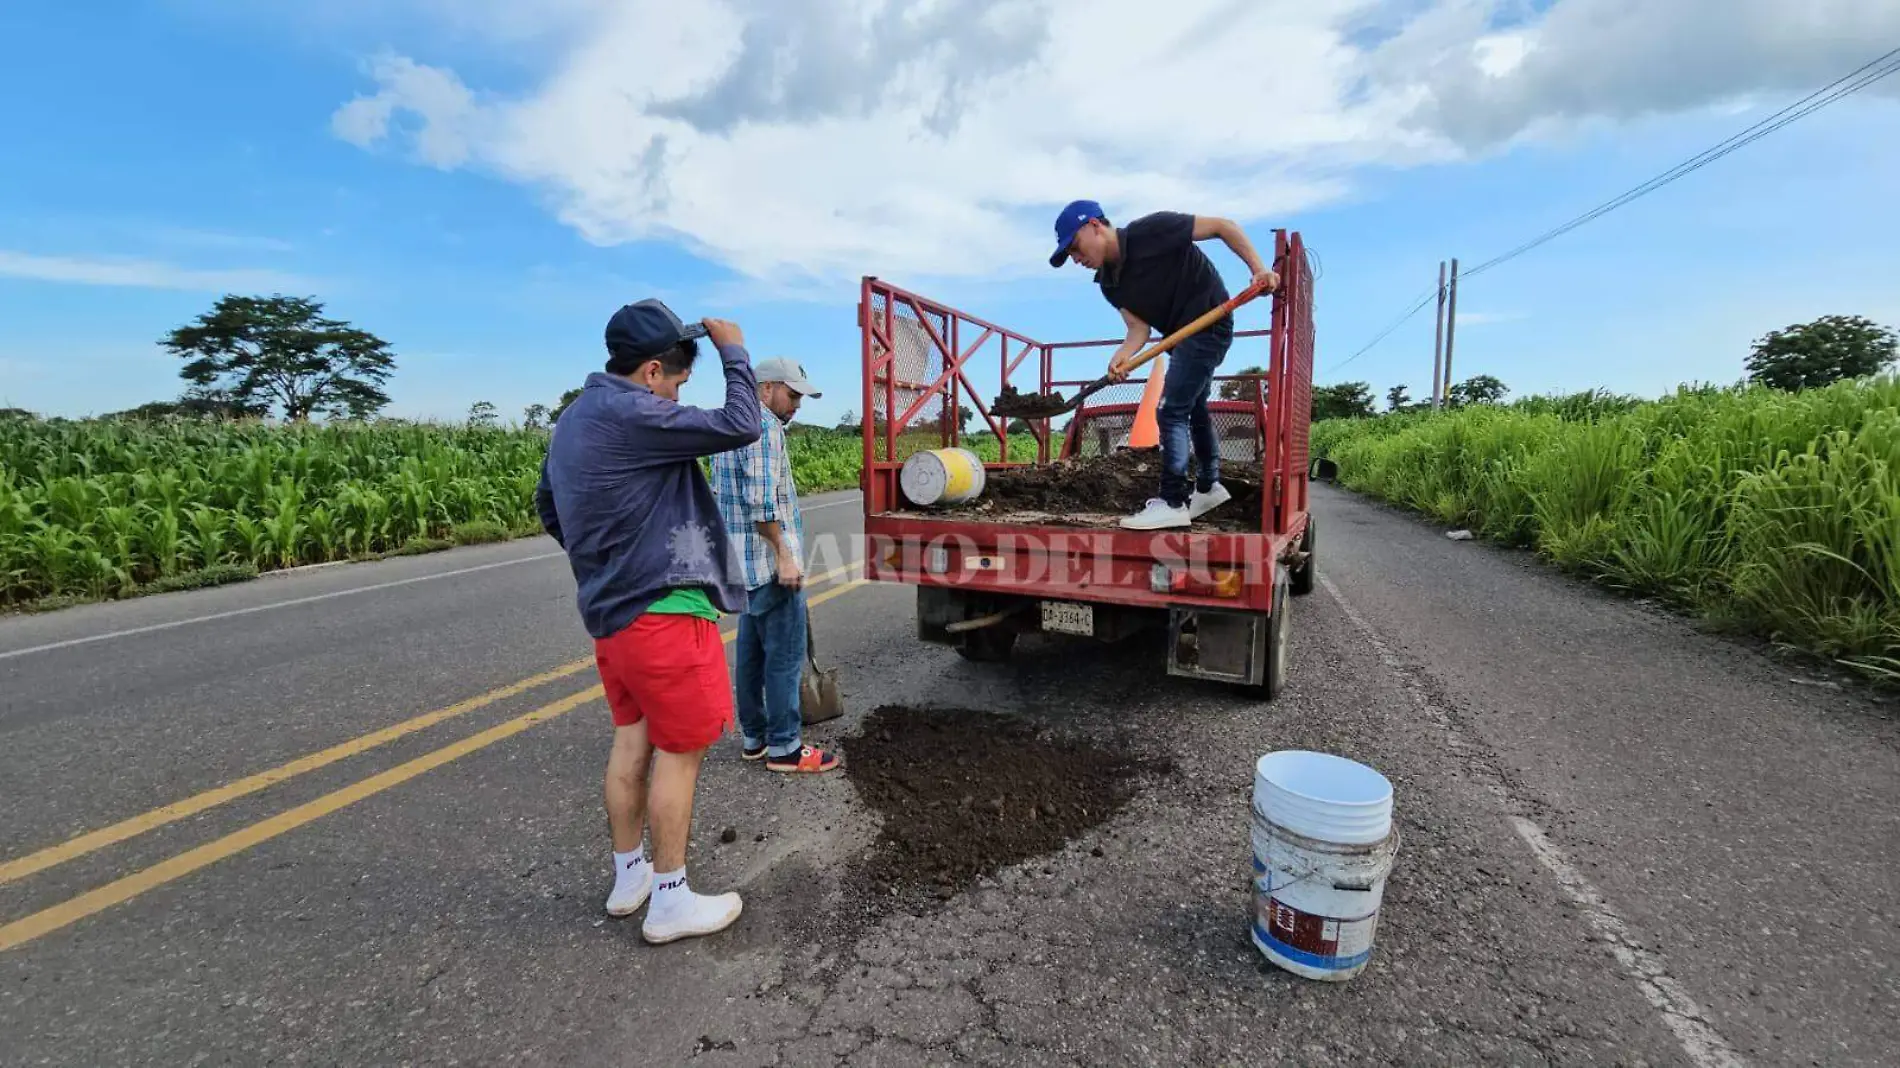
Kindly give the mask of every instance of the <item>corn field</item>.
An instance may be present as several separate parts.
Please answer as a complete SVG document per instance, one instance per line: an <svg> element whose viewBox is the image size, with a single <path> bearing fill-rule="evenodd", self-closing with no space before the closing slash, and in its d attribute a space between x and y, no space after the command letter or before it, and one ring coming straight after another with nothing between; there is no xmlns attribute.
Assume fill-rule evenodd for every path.
<svg viewBox="0 0 1900 1068"><path fill-rule="evenodd" d="M1758 388L1686 388L1660 401L1642 402L1599 394L1315 424L1312 453L1337 462L1341 483L1507 544L1530 548L1567 570L1885 678L1900 679L1900 377L1887 375L1794 394Z"/></svg>
<svg viewBox="0 0 1900 1068"><path fill-rule="evenodd" d="M129 421L67 422L14 419L0 422L0 603L57 596L113 597L177 575L234 565L263 570L384 553L430 539L487 540L536 529L531 496L545 447L545 435L505 430L415 426L274 426L187 421L152 423Z"/></svg>
<svg viewBox="0 0 1900 1068"><path fill-rule="evenodd" d="M532 497L547 443L547 431L434 425L285 426L188 420L45 421L0 419L0 606L103 598L245 578L261 571L539 533ZM795 479L802 494L857 487L863 446L857 432L801 428L788 439ZM994 439L976 449L994 460Z"/></svg>

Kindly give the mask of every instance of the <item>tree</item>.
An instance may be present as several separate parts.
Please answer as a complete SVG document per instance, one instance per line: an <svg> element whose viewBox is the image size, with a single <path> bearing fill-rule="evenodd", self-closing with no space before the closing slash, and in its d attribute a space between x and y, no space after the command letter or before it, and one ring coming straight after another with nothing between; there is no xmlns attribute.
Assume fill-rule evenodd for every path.
<svg viewBox="0 0 1900 1068"><path fill-rule="evenodd" d="M841 430L857 431L861 429L861 423L854 410L847 410L840 418L835 428Z"/></svg>
<svg viewBox="0 0 1900 1068"><path fill-rule="evenodd" d="M247 404L236 401L228 395L216 390L192 389L175 401L154 401L129 409L108 414L105 418L135 420L161 420L169 418L208 418L231 419L260 418L268 413L268 404L260 403Z"/></svg>
<svg viewBox="0 0 1900 1068"><path fill-rule="evenodd" d="M265 411L281 405L285 419L303 422L317 412L365 419L390 402L380 387L394 370L394 360L386 342L345 322L322 316L323 305L313 299L276 295L266 298L226 295L193 323L173 330L160 344L187 361L180 375L208 396L217 396L244 408Z"/></svg>
<svg viewBox="0 0 1900 1068"><path fill-rule="evenodd" d="M1494 404L1502 400L1509 392L1508 388L1498 379L1490 375L1477 375L1449 387L1446 396L1447 403L1452 407L1463 407L1475 404Z"/></svg>
<svg viewBox="0 0 1900 1068"><path fill-rule="evenodd" d="M1374 402L1370 384L1365 382L1346 382L1327 386L1315 387L1312 392L1312 420L1316 422L1324 419L1337 418L1364 418L1375 416Z"/></svg>
<svg viewBox="0 0 1900 1068"><path fill-rule="evenodd" d="M1395 385L1388 390L1386 396L1388 407L1388 411L1397 412L1407 409L1409 405L1409 388L1404 385Z"/></svg>
<svg viewBox="0 0 1900 1068"><path fill-rule="evenodd" d="M577 387L565 391L555 407L548 417L550 425L557 421L565 410L582 392L582 387Z"/></svg>
<svg viewBox="0 0 1900 1068"><path fill-rule="evenodd" d="M527 405L524 409L524 425L529 430L540 429L548 422L549 409L544 405L537 403Z"/></svg>
<svg viewBox="0 0 1900 1068"><path fill-rule="evenodd" d="M498 418L495 405L488 401L482 400L471 405L467 418L467 422L470 427L490 427L496 424Z"/></svg>
<svg viewBox="0 0 1900 1068"><path fill-rule="evenodd" d="M1219 395L1222 399L1231 400L1247 399L1252 396L1254 383L1244 380L1227 380L1220 385ZM1266 375L1267 368L1254 365L1243 368L1234 373L1238 376L1251 375Z"/></svg>
<svg viewBox="0 0 1900 1068"><path fill-rule="evenodd" d="M1894 332L1860 316L1831 315L1771 332L1756 341L1746 364L1750 381L1786 391L1816 388L1835 381L1874 374L1896 359L1896 338Z"/></svg>

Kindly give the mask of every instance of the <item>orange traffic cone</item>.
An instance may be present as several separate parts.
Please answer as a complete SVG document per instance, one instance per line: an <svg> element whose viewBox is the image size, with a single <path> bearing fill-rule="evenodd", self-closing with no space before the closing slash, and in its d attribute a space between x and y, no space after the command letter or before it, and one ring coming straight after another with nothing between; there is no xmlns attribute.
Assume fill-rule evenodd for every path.
<svg viewBox="0 0 1900 1068"><path fill-rule="evenodd" d="M1127 447L1138 449L1158 447L1159 441L1157 415L1164 379L1166 354L1154 358L1150 365L1151 370L1145 385L1143 396L1135 416Z"/></svg>

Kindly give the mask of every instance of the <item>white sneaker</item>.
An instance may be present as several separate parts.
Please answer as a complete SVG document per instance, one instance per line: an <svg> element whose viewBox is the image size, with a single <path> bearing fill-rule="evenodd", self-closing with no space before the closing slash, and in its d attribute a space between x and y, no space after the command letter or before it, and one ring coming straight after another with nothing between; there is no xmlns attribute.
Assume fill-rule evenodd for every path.
<svg viewBox="0 0 1900 1068"><path fill-rule="evenodd" d="M1223 484L1216 482L1211 490L1203 493L1197 490L1191 493L1188 508L1190 519L1197 519L1205 513L1226 503L1231 500L1231 494Z"/></svg>
<svg viewBox="0 0 1900 1068"><path fill-rule="evenodd" d="M606 902L606 911L611 917L625 917L637 911L648 899L653 883L653 868L646 864L643 876L637 881L617 881Z"/></svg>
<svg viewBox="0 0 1900 1068"><path fill-rule="evenodd" d="M651 944L662 944L688 937L707 935L726 929L739 918L743 907L740 895L730 892L711 896L688 893L683 902L662 910L657 899L653 908L649 909L642 930L643 937Z"/></svg>
<svg viewBox="0 0 1900 1068"><path fill-rule="evenodd" d="M1191 519L1188 506L1169 506L1162 498L1149 499L1143 511L1122 519L1120 525L1126 529L1149 530L1190 526Z"/></svg>

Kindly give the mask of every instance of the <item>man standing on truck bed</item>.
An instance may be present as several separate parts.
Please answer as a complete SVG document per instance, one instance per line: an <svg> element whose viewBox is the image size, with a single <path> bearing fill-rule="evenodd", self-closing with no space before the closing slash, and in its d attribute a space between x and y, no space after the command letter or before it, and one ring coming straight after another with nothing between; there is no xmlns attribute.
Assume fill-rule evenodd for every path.
<svg viewBox="0 0 1900 1068"><path fill-rule="evenodd" d="M696 461L756 442L762 432L756 382L739 327L714 318L687 326L665 304L649 298L620 308L605 327L606 370L590 374L554 428L535 497L542 526L565 550L576 580L579 614L594 640L597 665L615 729L606 772L604 796L614 854L615 881L605 905L610 916L630 916L652 897L641 933L654 944L719 931L736 921L743 905L736 892L706 897L689 889L685 865L696 784L704 754L732 720L733 704L718 618L744 609L746 593L711 488ZM679 390L691 375L700 336L716 344L725 375L725 404L709 411L679 404ZM650 863L642 845L643 825L651 826L654 853Z"/></svg>
<svg viewBox="0 0 1900 1068"><path fill-rule="evenodd" d="M1116 382L1126 375L1125 361L1142 351L1153 329L1167 336L1227 300L1229 296L1215 267L1195 243L1218 236L1267 290L1278 284L1277 275L1265 267L1243 231L1230 219L1168 211L1154 212L1114 229L1098 202L1079 199L1065 207L1055 220L1056 247L1049 264L1059 269L1069 258L1090 269L1107 302L1119 310L1127 328L1125 338L1110 359L1108 372ZM1184 527L1232 497L1219 480L1219 444L1208 409L1212 378L1234 338L1232 316L1226 316L1172 348L1157 415L1162 461L1159 498L1150 499L1143 510L1122 520L1124 529L1147 530ZM1198 464L1197 478L1190 483L1187 470L1190 439Z"/></svg>

